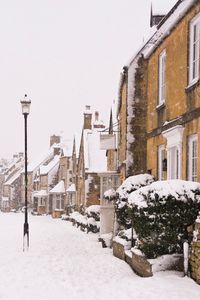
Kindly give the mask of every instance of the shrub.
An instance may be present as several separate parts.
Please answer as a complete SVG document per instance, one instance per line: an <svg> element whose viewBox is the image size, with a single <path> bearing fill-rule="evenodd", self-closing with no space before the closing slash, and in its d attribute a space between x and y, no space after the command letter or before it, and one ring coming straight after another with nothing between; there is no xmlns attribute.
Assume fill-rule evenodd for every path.
<svg viewBox="0 0 200 300"><path fill-rule="evenodd" d="M183 240L188 239L187 227L194 223L200 209L200 184L198 183L179 180L169 180L167 181L161 181L155 182L148 186L140 189L131 193L128 200L130 212L133 218L133 225L139 240L138 248L149 258L154 258L163 254L182 253Z"/></svg>
<svg viewBox="0 0 200 300"><path fill-rule="evenodd" d="M131 176L126 179L121 186L117 189L116 194L115 211L117 216L117 220L119 224L123 226L126 230L127 229L131 227L131 220L130 216L128 212L128 198L131 193L136 190L144 186L151 184L154 180L153 176L152 176L148 174L141 174L139 175Z"/></svg>
<svg viewBox="0 0 200 300"><path fill-rule="evenodd" d="M95 221L99 221L100 219L100 205L92 205L88 207L85 212L87 217L90 218L91 218L91 217L95 219Z"/></svg>

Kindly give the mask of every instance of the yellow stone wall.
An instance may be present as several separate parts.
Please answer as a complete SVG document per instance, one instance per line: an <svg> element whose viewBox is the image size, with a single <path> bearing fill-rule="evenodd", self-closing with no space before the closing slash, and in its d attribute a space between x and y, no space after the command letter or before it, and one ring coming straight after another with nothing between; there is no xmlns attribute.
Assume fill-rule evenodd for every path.
<svg viewBox="0 0 200 300"><path fill-rule="evenodd" d="M166 37L153 53L148 60L148 77L147 96L148 100L147 111L147 133L152 133L154 129L162 128L158 121L159 109L155 107L158 105L158 97L159 89L158 84L159 80L158 75L159 55L165 48L166 52L166 96L165 107L163 110L163 124L166 120L168 122L180 117L188 112L191 112L195 109L200 107L200 85L198 84L190 90L188 87L189 83L188 79L189 51L189 25L194 16L200 13L200 3L197 3L187 14L174 29L167 38ZM198 141L200 141L199 127L200 123L199 117L194 115L194 119L182 125L185 127L183 135L182 160L182 179L187 179L187 146L188 136L197 133L198 135ZM160 130L161 133L147 139L147 169L151 169L154 176L157 176L157 147L162 144L166 144L166 140L164 139ZM198 179L200 182L200 162L198 168ZM197 148L200 154L200 142Z"/></svg>

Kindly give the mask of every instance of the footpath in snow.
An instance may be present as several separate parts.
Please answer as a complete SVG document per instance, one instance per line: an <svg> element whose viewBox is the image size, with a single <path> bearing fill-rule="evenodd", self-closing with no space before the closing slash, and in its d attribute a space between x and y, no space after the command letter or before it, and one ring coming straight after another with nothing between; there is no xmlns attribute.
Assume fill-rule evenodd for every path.
<svg viewBox="0 0 200 300"><path fill-rule="evenodd" d="M189 300L200 299L200 287L192 280L188 278L183 278L181 273L171 272L163 272L157 273L153 278L141 278L134 274L128 265L124 262L112 256L112 249L102 248L98 240L98 235L91 233L87 234L74 227L69 222L53 219L49 216L29 216L30 236L30 247L29 252L23 253L22 248L23 244L22 240L24 216L22 213L17 214L11 213L0 213L0 300L51 300L55 299L64 300L68 299L71 300L108 300L124 300L129 299L140 300Z"/></svg>

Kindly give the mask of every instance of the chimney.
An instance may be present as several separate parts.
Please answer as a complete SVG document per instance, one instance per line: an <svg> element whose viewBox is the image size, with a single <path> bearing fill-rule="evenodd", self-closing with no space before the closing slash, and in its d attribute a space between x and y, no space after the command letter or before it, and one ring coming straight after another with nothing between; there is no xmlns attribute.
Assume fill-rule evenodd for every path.
<svg viewBox="0 0 200 300"><path fill-rule="evenodd" d="M86 105L84 113L84 128L82 129L92 129L92 112L90 110L90 106L88 105Z"/></svg>
<svg viewBox="0 0 200 300"><path fill-rule="evenodd" d="M50 147L54 144L59 144L60 142L60 136L55 135L51 135L53 136L50 136Z"/></svg>
<svg viewBox="0 0 200 300"><path fill-rule="evenodd" d="M150 20L150 27L157 26L165 16L166 15L162 13L164 12L160 13L153 13L152 3L151 5Z"/></svg>
<svg viewBox="0 0 200 300"><path fill-rule="evenodd" d="M93 124L93 128L105 128L105 126L101 120L99 120L99 112L97 111L95 111L95 120Z"/></svg>
<svg viewBox="0 0 200 300"><path fill-rule="evenodd" d="M99 121L99 112L97 111L95 111L95 121Z"/></svg>

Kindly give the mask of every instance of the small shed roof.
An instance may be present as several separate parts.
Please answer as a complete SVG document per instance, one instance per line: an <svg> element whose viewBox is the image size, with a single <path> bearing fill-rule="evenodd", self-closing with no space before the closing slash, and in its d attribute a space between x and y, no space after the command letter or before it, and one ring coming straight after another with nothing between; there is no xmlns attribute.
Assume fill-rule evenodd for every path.
<svg viewBox="0 0 200 300"><path fill-rule="evenodd" d="M62 179L56 186L55 184L55 187L48 192L51 193L60 194L65 193L65 189L64 182Z"/></svg>
<svg viewBox="0 0 200 300"><path fill-rule="evenodd" d="M76 189L75 184L71 184L67 190L65 191L68 192L76 192Z"/></svg>
<svg viewBox="0 0 200 300"><path fill-rule="evenodd" d="M45 190L41 190L34 192L33 196L36 197L41 197L48 196L47 191Z"/></svg>

